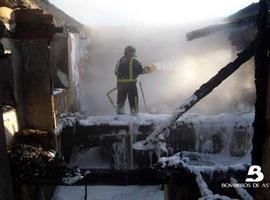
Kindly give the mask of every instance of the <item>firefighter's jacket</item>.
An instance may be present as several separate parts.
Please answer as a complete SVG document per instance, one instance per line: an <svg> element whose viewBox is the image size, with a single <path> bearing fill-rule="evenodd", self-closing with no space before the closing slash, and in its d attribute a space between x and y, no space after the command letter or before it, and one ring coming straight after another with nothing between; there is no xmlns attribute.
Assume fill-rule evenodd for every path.
<svg viewBox="0 0 270 200"><path fill-rule="evenodd" d="M115 70L115 73L117 77L117 82L120 83L132 83L132 82L136 83L137 80L136 80L139 75L143 73L143 68L139 61L133 57L129 58L124 56L117 62Z"/></svg>

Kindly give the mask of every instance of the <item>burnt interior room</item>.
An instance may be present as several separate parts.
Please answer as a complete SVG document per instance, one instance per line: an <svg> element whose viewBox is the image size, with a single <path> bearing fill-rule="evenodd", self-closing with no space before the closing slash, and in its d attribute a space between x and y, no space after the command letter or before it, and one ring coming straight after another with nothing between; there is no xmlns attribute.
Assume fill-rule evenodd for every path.
<svg viewBox="0 0 270 200"><path fill-rule="evenodd" d="M156 27L152 29L143 28L147 36L136 36L137 27L90 27L47 0L0 0L0 145L0 200L25 200L100 199L109 200L111 195L115 199L170 200L217 199L270 200L269 188L265 186L270 182L270 120L270 88L269 73L270 51L270 0L261 0L242 8L219 21L186 28L180 30L166 26L169 30L161 31ZM138 40L138 58L148 50L145 41L153 42L158 52L150 52L151 56L145 56L146 72L137 84L139 95L139 114L114 114L118 107L116 101L118 89L107 85L114 77L114 63L107 67L125 43ZM237 184L247 185L248 174L251 166L260 166L263 178L258 187L235 188L222 186ZM180 37L186 51L185 55L174 61L166 61L162 58L178 55L173 47ZM158 34L167 34L174 38L164 45ZM201 70L197 65L211 65ZM168 54L160 56L163 47ZM160 77L166 77L168 81L161 82ZM123 38L124 34L128 34L131 39ZM154 61L155 55L162 61ZM117 46L113 43L122 38ZM197 49L191 49L196 45L201 47ZM166 86L171 86L171 91L167 90ZM108 77L104 76L107 72L111 73ZM182 78L176 76L179 71ZM172 97L163 97L163 93ZM173 50L167 51L171 45ZM157 87L162 88L157 93Z"/></svg>

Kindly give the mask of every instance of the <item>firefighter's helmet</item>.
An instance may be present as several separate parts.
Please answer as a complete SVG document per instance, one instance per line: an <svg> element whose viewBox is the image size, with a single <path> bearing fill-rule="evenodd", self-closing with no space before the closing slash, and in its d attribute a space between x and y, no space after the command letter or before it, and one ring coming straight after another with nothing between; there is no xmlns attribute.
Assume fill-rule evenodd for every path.
<svg viewBox="0 0 270 200"><path fill-rule="evenodd" d="M124 51L124 55L127 56L135 56L136 50L134 47L129 45L129 46L126 47Z"/></svg>

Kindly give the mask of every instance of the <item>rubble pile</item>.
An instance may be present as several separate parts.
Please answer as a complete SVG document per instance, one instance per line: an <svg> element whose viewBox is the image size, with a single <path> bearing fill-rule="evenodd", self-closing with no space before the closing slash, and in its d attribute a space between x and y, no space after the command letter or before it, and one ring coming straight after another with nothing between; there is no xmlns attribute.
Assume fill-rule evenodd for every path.
<svg viewBox="0 0 270 200"><path fill-rule="evenodd" d="M83 177L79 168L77 167L72 168L68 168L62 159L56 158L54 151L44 149L41 145L35 144L15 144L9 147L7 151L10 162L12 172L16 182L25 182L23 183L36 181L38 182L42 180L57 182L60 184L71 185L78 181L82 179Z"/></svg>
<svg viewBox="0 0 270 200"><path fill-rule="evenodd" d="M226 191L218 184L226 182L236 183L244 181L243 177L247 174L247 170L250 164L243 164L240 158L238 161L230 157L207 154L203 154L195 152L190 152L182 151L184 152L179 152L169 157L162 157L156 165L156 167L161 168L170 169L174 169L178 171L184 171L187 173L194 174L197 185L201 196L200 200L205 200L209 199L214 200L218 199L227 200L235 199L236 196L246 200L252 199L248 191L242 188L231 188ZM216 182L213 185L213 180Z"/></svg>
<svg viewBox="0 0 270 200"><path fill-rule="evenodd" d="M55 156L55 152L47 150L44 149L41 145L33 144L15 144L11 146L10 146L7 151L12 171L15 175L14 177L19 178L25 178L33 176L37 176L46 173L47 169L54 161Z"/></svg>

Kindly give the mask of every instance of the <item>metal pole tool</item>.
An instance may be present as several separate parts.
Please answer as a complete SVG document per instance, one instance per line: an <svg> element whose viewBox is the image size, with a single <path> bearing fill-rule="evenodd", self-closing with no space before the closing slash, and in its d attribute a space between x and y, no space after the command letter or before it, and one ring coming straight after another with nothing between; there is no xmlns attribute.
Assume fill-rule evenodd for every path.
<svg viewBox="0 0 270 200"><path fill-rule="evenodd" d="M146 101L143 89L142 84L143 83L139 82L140 89L142 94L144 104L146 112L148 113L148 109L146 103Z"/></svg>

